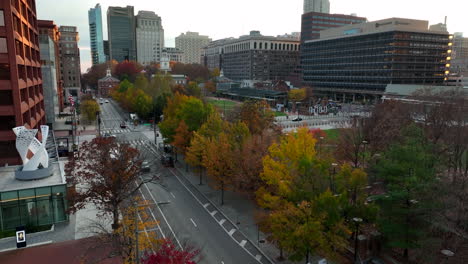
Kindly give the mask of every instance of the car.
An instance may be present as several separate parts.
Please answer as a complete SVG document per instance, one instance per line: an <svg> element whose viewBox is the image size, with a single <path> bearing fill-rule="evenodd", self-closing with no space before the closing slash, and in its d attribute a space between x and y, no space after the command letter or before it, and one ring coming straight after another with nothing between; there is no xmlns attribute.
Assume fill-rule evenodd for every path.
<svg viewBox="0 0 468 264"><path fill-rule="evenodd" d="M121 128L125 129L127 126L125 122L121 122L123 123L120 123L120 128Z"/></svg>
<svg viewBox="0 0 468 264"><path fill-rule="evenodd" d="M151 171L150 166L148 161L143 161L141 167L141 172L149 172Z"/></svg>
<svg viewBox="0 0 468 264"><path fill-rule="evenodd" d="M172 156L167 155L163 155L161 158L161 164L165 166L166 167L174 167L174 161L172 157Z"/></svg>
<svg viewBox="0 0 468 264"><path fill-rule="evenodd" d="M296 122L304 120L302 118L298 117L295 118L291 120L295 122Z"/></svg>
<svg viewBox="0 0 468 264"><path fill-rule="evenodd" d="M105 100L105 103L109 103L109 101L107 100Z"/></svg>
<svg viewBox="0 0 468 264"><path fill-rule="evenodd" d="M108 138L114 138L115 140L116 136L114 135L109 133L105 133L103 136L103 137Z"/></svg>

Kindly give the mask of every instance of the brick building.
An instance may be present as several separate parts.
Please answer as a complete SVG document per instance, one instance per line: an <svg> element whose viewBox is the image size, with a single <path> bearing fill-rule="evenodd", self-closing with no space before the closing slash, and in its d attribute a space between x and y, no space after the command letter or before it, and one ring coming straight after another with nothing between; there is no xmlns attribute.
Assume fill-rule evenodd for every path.
<svg viewBox="0 0 468 264"><path fill-rule="evenodd" d="M98 80L98 92L100 97L109 97L110 93L111 90L121 82L116 78L112 77L111 72L110 70L107 70L107 74L106 77L103 78Z"/></svg>
<svg viewBox="0 0 468 264"><path fill-rule="evenodd" d="M15 147L15 135L11 129L17 126L25 126L29 128L38 128L46 123L44 104L38 34L35 0L15 0L13 1L0 1L0 166L7 164L19 164L21 161Z"/></svg>

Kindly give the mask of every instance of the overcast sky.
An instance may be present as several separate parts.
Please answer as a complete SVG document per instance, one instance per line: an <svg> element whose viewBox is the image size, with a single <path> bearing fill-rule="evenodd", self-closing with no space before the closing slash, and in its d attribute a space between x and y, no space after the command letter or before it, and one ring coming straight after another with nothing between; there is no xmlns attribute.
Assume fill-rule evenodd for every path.
<svg viewBox="0 0 468 264"><path fill-rule="evenodd" d="M260 30L263 35L276 35L300 31L301 16L303 9L303 0L171 0L167 1L143 0L103 0L99 1L91 0L36 0L38 19L49 20L54 20L57 25L64 25L77 26L80 35L81 67L83 72L91 66L88 20L88 10L97 4L101 4L103 21L104 39L107 39L107 29L106 16L108 6L120 6L133 5L135 9L135 16L139 10L147 10L156 12L162 19L162 23L165 31L165 46L174 47L175 37L186 31L198 32L203 35L207 35L214 40L227 37L236 37L246 34L251 30ZM367 17L371 21L393 17L397 17L429 20L430 24L436 24L444 21L444 17L448 16L448 29L451 33L456 32L464 32L464 36L468 36L468 3L464 0L384 0L331 0L330 13L348 14L355 13L359 16Z"/></svg>

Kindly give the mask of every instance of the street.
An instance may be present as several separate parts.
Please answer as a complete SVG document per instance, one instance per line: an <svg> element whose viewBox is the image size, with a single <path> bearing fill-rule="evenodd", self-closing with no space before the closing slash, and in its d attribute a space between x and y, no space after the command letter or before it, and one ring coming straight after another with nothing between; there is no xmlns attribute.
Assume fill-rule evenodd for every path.
<svg viewBox="0 0 468 264"><path fill-rule="evenodd" d="M140 150L142 157L150 163L151 171L149 175L157 173L160 179L157 183L148 183L143 186L140 193L142 197L155 204L149 207L152 216L159 221L160 229L159 236L172 238L175 244L183 247L190 246L201 250L202 258L201 263L270 263L266 258L262 258L250 244L242 236L232 224L224 218L197 193L176 169L163 167L160 163L160 154L155 144L148 139L143 132L151 131L152 127L146 126L128 127L124 129L120 129L120 123L129 118L113 101L101 104L102 133L108 133L116 136L118 141L127 143Z"/></svg>

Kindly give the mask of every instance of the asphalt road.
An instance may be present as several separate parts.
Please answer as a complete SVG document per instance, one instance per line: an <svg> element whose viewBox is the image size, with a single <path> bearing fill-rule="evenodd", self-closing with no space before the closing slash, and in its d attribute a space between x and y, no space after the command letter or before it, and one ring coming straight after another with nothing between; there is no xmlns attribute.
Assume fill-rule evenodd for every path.
<svg viewBox="0 0 468 264"><path fill-rule="evenodd" d="M125 113L112 102L101 104L102 131L116 135L118 142L126 142L139 149L144 159L150 162L151 171L148 175L158 174L160 180L156 183L149 183L141 189L141 195L148 200L152 200L154 204L148 209L155 219L159 220L159 235L163 237L169 237L178 245L183 247L192 246L201 250L201 259L200 263L243 264L260 263L241 245L243 241L238 241L235 233L229 234L226 229L227 224L222 227L218 220L210 214L194 193L190 191L189 183L181 181L175 170L160 166L158 149L151 143L141 131L152 129L143 126L120 129L120 123L127 118ZM264 258L261 263L266 263Z"/></svg>

